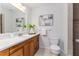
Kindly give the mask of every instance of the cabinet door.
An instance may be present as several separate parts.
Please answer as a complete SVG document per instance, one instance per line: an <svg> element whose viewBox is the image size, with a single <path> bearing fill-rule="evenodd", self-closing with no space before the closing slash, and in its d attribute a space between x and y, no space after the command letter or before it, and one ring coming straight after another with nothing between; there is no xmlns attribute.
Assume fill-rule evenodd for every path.
<svg viewBox="0 0 79 59"><path fill-rule="evenodd" d="M30 56L30 52L29 43L27 43L26 45L25 43L24 50L24 56Z"/></svg>
<svg viewBox="0 0 79 59"><path fill-rule="evenodd" d="M35 53L38 51L39 47L39 39L34 39L36 40L35 45L36 43L35 48Z"/></svg>
<svg viewBox="0 0 79 59"><path fill-rule="evenodd" d="M30 43L30 56L33 56L35 51L34 46L34 42L33 39Z"/></svg>
<svg viewBox="0 0 79 59"><path fill-rule="evenodd" d="M11 56L23 56L23 48L20 49L10 55Z"/></svg>
<svg viewBox="0 0 79 59"><path fill-rule="evenodd" d="M33 38L34 40L34 48L35 52L33 53L36 53L38 51L39 47L39 36L37 36Z"/></svg>
<svg viewBox="0 0 79 59"><path fill-rule="evenodd" d="M5 49L7 50L0 51L0 56L9 56L9 49Z"/></svg>

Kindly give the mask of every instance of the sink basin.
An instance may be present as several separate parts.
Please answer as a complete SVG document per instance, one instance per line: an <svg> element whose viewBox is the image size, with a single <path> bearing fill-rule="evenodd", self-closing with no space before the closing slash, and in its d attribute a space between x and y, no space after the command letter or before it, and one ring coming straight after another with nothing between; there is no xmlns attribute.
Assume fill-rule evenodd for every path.
<svg viewBox="0 0 79 59"><path fill-rule="evenodd" d="M24 34L20 36L11 34L12 35L4 35L0 36L0 45L4 44L2 45L14 44L17 42L17 43L23 41L27 39L27 40L33 36L34 35Z"/></svg>
<svg viewBox="0 0 79 59"><path fill-rule="evenodd" d="M0 45L4 44L6 42L4 40L0 40Z"/></svg>
<svg viewBox="0 0 79 59"><path fill-rule="evenodd" d="M21 36L31 36L33 35L25 34L23 35Z"/></svg>
<svg viewBox="0 0 79 59"><path fill-rule="evenodd" d="M18 33L8 33L6 34L0 34L0 51L4 50L5 49L13 46L20 43L26 41L24 40L28 40L34 36L38 34L31 35L27 34L18 35Z"/></svg>
<svg viewBox="0 0 79 59"><path fill-rule="evenodd" d="M7 33L5 34L0 34L0 40L5 40L3 39L7 40L6 39L17 37L12 33Z"/></svg>

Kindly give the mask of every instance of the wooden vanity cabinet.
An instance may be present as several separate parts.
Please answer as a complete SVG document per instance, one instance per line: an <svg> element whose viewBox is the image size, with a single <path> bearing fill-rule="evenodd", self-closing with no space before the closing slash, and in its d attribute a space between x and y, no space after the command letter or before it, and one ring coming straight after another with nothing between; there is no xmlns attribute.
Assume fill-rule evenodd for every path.
<svg viewBox="0 0 79 59"><path fill-rule="evenodd" d="M33 56L35 53L35 45L34 38L31 38L28 43L27 41L26 44L24 47L24 56Z"/></svg>
<svg viewBox="0 0 79 59"><path fill-rule="evenodd" d="M32 38L32 41L30 43L30 48L29 46L30 50L30 56L33 56L35 51L34 48L34 40Z"/></svg>
<svg viewBox="0 0 79 59"><path fill-rule="evenodd" d="M36 36L32 38L32 40L30 44L30 55L36 55L34 54L38 51L39 47L39 36Z"/></svg>
<svg viewBox="0 0 79 59"><path fill-rule="evenodd" d="M24 55L23 52L24 48L22 47L24 47L24 43L20 43L20 44L14 46L8 49L10 49L9 53L10 51L10 56L23 56Z"/></svg>
<svg viewBox="0 0 79 59"><path fill-rule="evenodd" d="M0 56L9 56L9 49L5 49L7 50L0 51Z"/></svg>
<svg viewBox="0 0 79 59"><path fill-rule="evenodd" d="M39 35L34 37L30 39L28 40L30 41L27 41L25 46L24 47L24 56L31 56L35 55L35 54L39 48Z"/></svg>
<svg viewBox="0 0 79 59"><path fill-rule="evenodd" d="M19 49L15 52L10 55L11 56L23 56L23 48L21 48Z"/></svg>
<svg viewBox="0 0 79 59"><path fill-rule="evenodd" d="M35 53L34 51L35 54L38 50L39 48L39 36L35 36L37 37L34 37L34 44L35 48L34 46Z"/></svg>
<svg viewBox="0 0 79 59"><path fill-rule="evenodd" d="M0 52L0 56L31 56L35 55L35 54L39 48L39 35L35 36L34 37L23 42L14 46L13 46L10 48Z"/></svg>
<svg viewBox="0 0 79 59"><path fill-rule="evenodd" d="M10 55L11 54L17 51L18 50L23 48L24 47L24 43L20 43L20 44L14 46L8 49L10 49L9 53L10 51Z"/></svg>
<svg viewBox="0 0 79 59"><path fill-rule="evenodd" d="M28 41L26 43L25 41L24 50L24 56L30 56L30 45Z"/></svg>

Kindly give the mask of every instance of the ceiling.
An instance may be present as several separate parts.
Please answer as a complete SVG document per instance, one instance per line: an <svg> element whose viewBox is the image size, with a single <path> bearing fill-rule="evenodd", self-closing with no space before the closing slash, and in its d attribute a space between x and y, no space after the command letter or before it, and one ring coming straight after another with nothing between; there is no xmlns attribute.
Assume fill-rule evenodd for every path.
<svg viewBox="0 0 79 59"><path fill-rule="evenodd" d="M37 8L41 6L46 6L50 5L51 7L52 3L22 3L23 6L28 8L31 9ZM6 3L2 3L1 5L6 8L11 10L15 10L16 8L11 5L12 4Z"/></svg>
<svg viewBox="0 0 79 59"><path fill-rule="evenodd" d="M16 12L16 11L20 12L24 12L21 10L9 3L0 3L0 6L2 6L2 8L10 10ZM20 8L22 9L21 5Z"/></svg>
<svg viewBox="0 0 79 59"><path fill-rule="evenodd" d="M41 5L41 3L23 3L23 5L31 9L35 8Z"/></svg>
<svg viewBox="0 0 79 59"><path fill-rule="evenodd" d="M22 3L22 5L28 8L33 9L38 7L44 4L42 3ZM11 4L7 3L0 3L1 6L2 4L2 7L13 10L15 9Z"/></svg>
<svg viewBox="0 0 79 59"><path fill-rule="evenodd" d="M11 10L17 10L15 7L8 3L0 3L0 4L2 7L3 8Z"/></svg>
<svg viewBox="0 0 79 59"><path fill-rule="evenodd" d="M31 9L32 9L44 6L49 6L56 5L56 2L55 4L53 3L22 3L22 5ZM58 3L57 2L57 4L58 4Z"/></svg>
<svg viewBox="0 0 79 59"><path fill-rule="evenodd" d="M22 5L27 7L31 9L37 8L38 7L43 6L46 5L44 6L51 5L53 4L51 3L22 3Z"/></svg>

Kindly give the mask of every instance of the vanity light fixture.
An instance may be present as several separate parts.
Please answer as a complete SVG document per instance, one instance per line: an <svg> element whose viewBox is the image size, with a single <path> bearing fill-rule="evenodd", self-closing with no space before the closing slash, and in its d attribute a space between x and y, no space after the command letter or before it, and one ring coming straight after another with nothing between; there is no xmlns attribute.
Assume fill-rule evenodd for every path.
<svg viewBox="0 0 79 59"><path fill-rule="evenodd" d="M25 6L24 6L20 3L9 3L12 5L23 12L25 12L26 8Z"/></svg>

